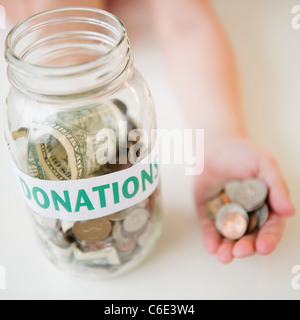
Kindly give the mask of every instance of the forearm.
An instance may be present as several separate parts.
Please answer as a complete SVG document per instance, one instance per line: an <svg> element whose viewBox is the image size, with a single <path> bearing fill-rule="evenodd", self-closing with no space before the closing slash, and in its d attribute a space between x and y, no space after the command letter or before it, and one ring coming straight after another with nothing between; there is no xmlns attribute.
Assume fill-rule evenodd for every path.
<svg viewBox="0 0 300 320"><path fill-rule="evenodd" d="M171 77L182 106L186 112L190 125L194 128L202 128L206 130L206 134L211 140L232 135L245 137L245 129L241 107L239 84L234 58L228 41L212 10L206 1L198 0L148 0L152 11L155 28L163 46Z"/></svg>
<svg viewBox="0 0 300 320"><path fill-rule="evenodd" d="M14 23L16 23L34 14L47 10L57 8L75 6L84 6L89 7L104 8L106 0L2 0L2 4L6 8L7 14L10 20Z"/></svg>

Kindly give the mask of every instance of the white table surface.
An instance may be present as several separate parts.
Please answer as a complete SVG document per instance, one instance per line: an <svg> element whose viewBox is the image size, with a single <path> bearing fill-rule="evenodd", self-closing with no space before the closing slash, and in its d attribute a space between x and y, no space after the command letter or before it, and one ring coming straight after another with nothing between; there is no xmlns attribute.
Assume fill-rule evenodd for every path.
<svg viewBox="0 0 300 320"><path fill-rule="evenodd" d="M256 256L243 260L237 260L227 266L220 265L214 257L205 252L202 241L201 228L193 202L192 178L184 175L184 166L170 165L162 167L162 184L164 204L164 229L162 237L152 254L142 265L132 272L120 278L103 282L95 282L74 278L64 274L49 263L41 252L35 240L28 215L21 197L18 192L9 162L7 149L1 132L0 139L1 156L0 161L0 265L6 269L6 290L0 290L0 299L181 299L300 299L300 292L291 287L293 265L300 265L300 215L288 221L284 236L276 252L267 257ZM299 82L300 72L300 31L293 30L291 26L291 6L298 4L296 0L262 0L258 1L244 0L215 0L214 2L231 38L239 63L243 88L245 111L251 137L274 154L280 163L291 190L292 197L298 211L300 207L299 187L300 183L300 108L299 104L300 98ZM160 128L189 128L184 122L180 108L169 85L160 51L151 43L150 38L144 38L133 42L137 66L148 81L156 103ZM2 115L6 94L9 87L5 74L6 66L2 56L4 35L2 31L0 53L0 94ZM1 116L0 132L4 130Z"/></svg>

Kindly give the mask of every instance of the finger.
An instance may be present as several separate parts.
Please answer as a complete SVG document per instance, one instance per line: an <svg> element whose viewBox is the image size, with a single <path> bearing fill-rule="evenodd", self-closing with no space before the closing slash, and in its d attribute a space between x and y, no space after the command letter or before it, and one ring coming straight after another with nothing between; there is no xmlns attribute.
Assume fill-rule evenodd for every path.
<svg viewBox="0 0 300 320"><path fill-rule="evenodd" d="M284 179L281 173L278 165L275 160L267 156L261 158L260 165L260 170L259 177L263 179L267 184L269 188L269 200L272 211L280 216L286 217L293 216L295 212L295 209L290 199L289 192L288 188Z"/></svg>
<svg viewBox="0 0 300 320"><path fill-rule="evenodd" d="M221 236L220 235L217 230L216 230L214 221L206 217L204 206L200 200L196 199L198 211L198 213L202 222L203 230L203 241L205 249L211 254L216 254L221 244L222 240ZM197 191L199 190L198 188Z"/></svg>
<svg viewBox="0 0 300 320"><path fill-rule="evenodd" d="M245 258L251 256L255 253L255 244L257 237L258 232L257 231L250 234L243 237L243 238L236 242L235 246L234 244L233 253L234 257L239 258Z"/></svg>
<svg viewBox="0 0 300 320"><path fill-rule="evenodd" d="M203 240L205 248L210 254L215 254L217 253L222 242L222 239L215 227L215 226L214 222L206 218L204 219L203 220Z"/></svg>
<svg viewBox="0 0 300 320"><path fill-rule="evenodd" d="M272 253L276 248L281 239L284 230L285 224L285 219L278 216L272 213L269 219L265 225L260 229L256 242L256 250L259 254L264 255L268 255Z"/></svg>
<svg viewBox="0 0 300 320"><path fill-rule="evenodd" d="M231 263L234 258L233 253L234 242L230 240L226 239L224 239L221 245L218 250L217 255L218 260L223 264L227 264Z"/></svg>

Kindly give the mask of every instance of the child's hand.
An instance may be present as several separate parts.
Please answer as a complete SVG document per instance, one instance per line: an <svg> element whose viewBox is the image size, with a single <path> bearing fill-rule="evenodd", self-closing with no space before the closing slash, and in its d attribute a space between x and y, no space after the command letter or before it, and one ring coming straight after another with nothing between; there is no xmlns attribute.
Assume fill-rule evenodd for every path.
<svg viewBox="0 0 300 320"><path fill-rule="evenodd" d="M277 246L281 238L285 224L285 218L294 215L294 208L290 199L287 187L276 162L271 156L251 143L250 141L237 139L232 139L214 147L206 158L205 169L204 173L196 178L195 185L195 192L197 207L203 223L203 234L205 247L210 254L217 254L218 259L221 263L228 264L235 258L244 258L252 255L256 252L263 255L267 255L273 252ZM267 223L259 230L245 236L237 242L227 240L221 237L214 226L214 222L206 218L204 210L205 196L209 189L232 180L242 180L256 176L266 182L269 188L269 203L271 207L271 214Z"/></svg>

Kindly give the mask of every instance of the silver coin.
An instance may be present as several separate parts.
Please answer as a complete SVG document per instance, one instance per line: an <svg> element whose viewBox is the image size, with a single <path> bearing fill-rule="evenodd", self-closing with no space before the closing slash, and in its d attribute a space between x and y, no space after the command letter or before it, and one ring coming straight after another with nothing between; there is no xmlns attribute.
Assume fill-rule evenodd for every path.
<svg viewBox="0 0 300 320"><path fill-rule="evenodd" d="M228 198L232 201L234 201L235 194L237 190L241 183L240 181L239 181L236 180L228 182L225 186L225 192Z"/></svg>
<svg viewBox="0 0 300 320"><path fill-rule="evenodd" d="M113 239L117 242L124 242L128 240L128 237L125 236L123 232L123 228L121 223L120 222L116 222L113 227L112 233Z"/></svg>
<svg viewBox="0 0 300 320"><path fill-rule="evenodd" d="M256 211L256 213L258 217L258 227L261 228L267 221L269 217L269 210L268 205L264 205L263 207Z"/></svg>
<svg viewBox="0 0 300 320"><path fill-rule="evenodd" d="M231 203L225 206L224 206L217 212L215 225L216 225L217 230L221 233L222 233L222 228L224 219L230 214L238 214L245 218L248 223L249 223L249 217L247 213L243 207L239 205L234 203Z"/></svg>
<svg viewBox="0 0 300 320"><path fill-rule="evenodd" d="M117 241L115 245L119 252L121 251L122 252L128 251L132 252L136 247L136 241L133 239L127 239L126 241L118 242Z"/></svg>
<svg viewBox="0 0 300 320"><path fill-rule="evenodd" d="M223 191L224 187L223 185L219 184L217 185L215 185L206 190L203 195L203 199L206 201L213 200L211 199L215 198Z"/></svg>
<svg viewBox="0 0 300 320"><path fill-rule="evenodd" d="M126 217L123 223L123 227L125 232L128 233L133 233L137 232L143 228L147 223L149 216L149 212L146 210L142 208L136 208L131 214Z"/></svg>
<svg viewBox="0 0 300 320"><path fill-rule="evenodd" d="M133 249L128 251L124 251L118 250L118 254L121 261L122 262L124 263L130 261L134 259L137 251L137 246Z"/></svg>
<svg viewBox="0 0 300 320"><path fill-rule="evenodd" d="M263 206L267 198L268 194L268 188L266 184L262 181L258 179L248 179L241 183L237 189L235 193L233 201L242 206L247 212L251 212L256 210Z"/></svg>

